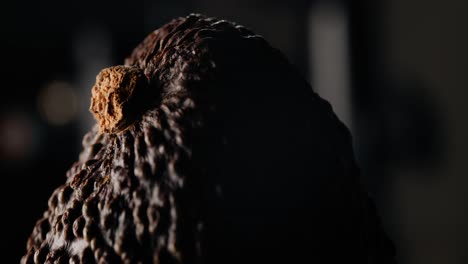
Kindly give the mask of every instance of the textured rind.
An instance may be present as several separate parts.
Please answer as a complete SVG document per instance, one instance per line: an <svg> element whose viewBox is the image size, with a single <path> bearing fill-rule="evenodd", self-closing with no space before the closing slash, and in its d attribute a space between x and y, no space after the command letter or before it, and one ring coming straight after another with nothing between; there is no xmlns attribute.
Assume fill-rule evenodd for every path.
<svg viewBox="0 0 468 264"><path fill-rule="evenodd" d="M326 150L316 150L328 153L337 161L331 168L342 173L330 176L337 180L336 189L344 191L345 201L350 203L350 214L344 217L353 218L351 227L356 229L356 255L343 257L369 263L392 263L394 253L391 245L382 231L372 205L359 187L358 172L352 157L351 140L347 129L337 120L328 104L312 93L309 87L283 57L260 37L241 26L222 20L195 15L183 18L176 19L150 34L125 61L125 65L140 68L148 79L148 87L158 92L158 96L149 98L152 106L123 131L113 134L102 134L96 125L83 139L83 149L78 161L67 171L67 182L52 193L47 211L37 223L27 243L27 252L21 263L192 263L209 262L220 263L209 254L225 256L224 263L234 260L209 247L241 251L236 255L244 255L244 262L254 261L244 254L253 253L243 242L225 236L228 228L222 224L216 229L216 221L223 218L210 218L218 205L208 206L215 196L206 195L206 191L216 186L217 194L221 193L211 175L216 179L217 173L211 173L209 167L217 167L218 150L227 142L218 132L223 130L223 120L232 115L244 116L257 106L262 117L269 118L291 112L301 119L316 111L320 122L306 127L319 131L323 125L327 133L321 141L328 145ZM259 64L280 76L269 75L272 80L281 80L275 88L273 81L254 80ZM289 257L304 254L298 249L309 245L294 245L296 237L292 236L290 240L281 246ZM274 129L289 131L295 129L280 123L264 133L275 134ZM289 219L288 211L282 211L278 204L277 219ZM235 81L242 73L250 76L244 85ZM285 136L270 143L276 145L292 139ZM243 191L239 189L239 208L243 207ZM311 246L308 256L321 253ZM311 176L319 176L312 167ZM318 263L327 263L317 255ZM265 244L272 243L272 239L265 238ZM293 225L280 227L295 230ZM336 251L345 249L336 244ZM294 119L292 115L279 120ZM339 223L333 214L324 219L333 218ZM269 252L273 260L276 252ZM354 241L344 236L343 241ZM268 71L259 76L268 77ZM259 98L268 98L265 104ZM320 245L322 237L316 235ZM232 106L238 110L227 111ZM245 119L245 123L257 121ZM233 133L245 133L240 129ZM258 133L252 129L252 137ZM243 118L237 127L242 127ZM300 130L293 132L302 135Z"/></svg>
<svg viewBox="0 0 468 264"><path fill-rule="evenodd" d="M200 121L195 118L186 121L196 106L188 91L184 90L187 83L205 81L214 65L209 59L208 51L203 49L203 40L217 35L216 31L221 31L227 28L234 30L233 35L248 32L244 29L228 22L211 19L196 15L192 15L186 18L177 19L150 34L126 61L126 66L136 66L143 69L154 89L165 88L159 106L146 112L139 121L120 134L100 134L97 126L84 137L83 144L84 149L79 159L67 173L67 182L53 193L49 201L49 208L37 223L27 244L27 254L22 258L22 263L33 263L53 262L59 259L74 261L78 263L114 263L118 262L129 263L143 262L148 263L177 263L183 261L178 242L178 211L175 194L183 185L185 164L191 153L184 142L185 134L183 130Z"/></svg>

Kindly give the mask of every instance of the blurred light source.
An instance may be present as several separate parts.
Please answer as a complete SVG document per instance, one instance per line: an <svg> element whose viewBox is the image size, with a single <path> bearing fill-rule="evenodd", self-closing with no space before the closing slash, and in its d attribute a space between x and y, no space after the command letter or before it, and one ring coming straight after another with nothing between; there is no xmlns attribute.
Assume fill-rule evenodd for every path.
<svg viewBox="0 0 468 264"><path fill-rule="evenodd" d="M342 5L336 3L320 2L311 6L309 14L309 31L308 35L309 39L311 73L313 86L317 93L332 104L334 110L340 119L352 130L352 115L350 91L350 78L348 42L348 28L347 15Z"/></svg>
<svg viewBox="0 0 468 264"><path fill-rule="evenodd" d="M0 121L0 156L2 160L15 161L20 161L28 158L34 149L34 126L31 118L24 113L20 112L11 112L9 113L5 113Z"/></svg>
<svg viewBox="0 0 468 264"><path fill-rule="evenodd" d="M76 95L72 87L69 83L62 81L53 81L44 87L41 91L38 97L38 107L40 112L42 116L49 124L58 126L67 124L72 121L76 118L77 110L77 100Z"/></svg>

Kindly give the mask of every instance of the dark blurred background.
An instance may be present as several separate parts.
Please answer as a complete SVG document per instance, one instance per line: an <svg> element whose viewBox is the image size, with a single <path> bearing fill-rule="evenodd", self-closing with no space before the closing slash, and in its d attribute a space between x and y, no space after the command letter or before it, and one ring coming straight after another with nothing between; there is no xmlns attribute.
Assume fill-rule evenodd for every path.
<svg viewBox="0 0 468 264"><path fill-rule="evenodd" d="M1 8L1 71L0 142L2 201L2 223L5 230L3 251L16 263L24 252L27 238L35 222L46 208L49 195L65 178L65 172L77 157L81 147L81 138L94 122L88 111L90 92L96 74L104 67L123 63L123 59L147 34L175 17L197 12L228 19L247 26L284 52L310 82L316 91L331 102L338 115L352 130L357 158L362 169L362 181L376 201L386 229L396 244L400 263L422 264L439 263L449 264L468 263L468 180L468 173L464 166L468 161L468 88L468 15L468 0L438 0L301 1L233 0L152 1L142 0L120 2L83 0L70 2L56 1L17 1Z"/></svg>

